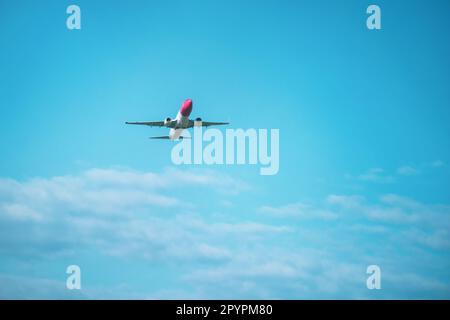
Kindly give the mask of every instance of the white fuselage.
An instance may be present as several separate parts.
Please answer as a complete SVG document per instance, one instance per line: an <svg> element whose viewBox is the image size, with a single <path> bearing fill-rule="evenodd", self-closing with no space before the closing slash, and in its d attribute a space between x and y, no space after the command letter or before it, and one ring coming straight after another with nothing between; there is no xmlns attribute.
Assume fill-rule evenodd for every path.
<svg viewBox="0 0 450 320"><path fill-rule="evenodd" d="M181 135L184 129L188 127L189 123L189 118L182 115L179 111L175 119L176 123L176 127L170 129L169 136L171 140L178 140Z"/></svg>

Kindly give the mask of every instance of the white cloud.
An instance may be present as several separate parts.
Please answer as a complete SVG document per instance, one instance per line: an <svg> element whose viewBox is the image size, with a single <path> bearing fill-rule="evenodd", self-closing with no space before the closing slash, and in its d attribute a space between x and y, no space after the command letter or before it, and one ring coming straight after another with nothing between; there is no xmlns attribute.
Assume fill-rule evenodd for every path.
<svg viewBox="0 0 450 320"><path fill-rule="evenodd" d="M415 228L422 230L422 234L414 233L422 238L417 241L425 245L428 244L432 247L445 246L446 241L450 239L450 234L441 232L435 234L436 230L440 230L443 228L450 228L450 206L439 204L428 204L422 203L413 199L393 194L387 194L379 197L378 201L371 202L359 195L337 195L333 194L326 197L324 202L313 205L298 203L289 204L277 207L269 206L262 206L258 210L272 216L284 219L302 218L321 219L322 221L333 220L347 221L347 227L353 230L366 231L372 233L387 233L391 227L401 227L407 230L411 230ZM444 245L432 245L437 242ZM426 236L430 237L425 240Z"/></svg>
<svg viewBox="0 0 450 320"><path fill-rule="evenodd" d="M209 292L208 297L219 298L230 298L227 294L230 290L234 292L233 298L269 299L281 299L289 297L299 299L312 299L320 297L326 297L331 298L339 296L341 288L351 288L356 297L365 290L364 279L365 275L357 264L338 261L322 251L301 249L294 251L284 250L277 248L260 253L262 251L239 252L229 263L213 268L195 270L184 277L189 283L196 283L205 292Z"/></svg>
<svg viewBox="0 0 450 320"><path fill-rule="evenodd" d="M326 201L331 204L338 205L348 209L357 208L360 206L364 198L360 196L354 195L349 196L345 195L336 195L332 194L327 197Z"/></svg>
<svg viewBox="0 0 450 320"><path fill-rule="evenodd" d="M408 176L416 175L420 172L417 169L411 166L402 166L397 169L397 172L399 175Z"/></svg>
<svg viewBox="0 0 450 320"><path fill-rule="evenodd" d="M47 178L36 178L25 181L17 181L10 179L0 179L0 219L1 239L3 244L11 242L22 247L39 248L32 251L42 255L57 254L79 244L90 247L94 246L105 254L117 256L136 256L151 259L197 259L216 260L227 259L231 255L221 242L224 238L228 241L239 238L243 235L250 238L275 233L291 232L291 228L284 226L274 226L251 221L229 222L209 222L200 216L187 213L194 208L187 200L173 197L172 194L185 194L176 191L185 188L204 188L204 193L209 195L213 192L222 193L229 188L239 192L250 189L244 182L210 170L185 171L169 169L161 173L142 172L126 169L96 169L88 170L79 174ZM5 255L14 253L17 247L4 245L0 249ZM52 247L59 242L60 250L45 250L45 246ZM10 228L24 228L14 234ZM23 255L27 254L25 250L21 249ZM19 224L25 221L32 224ZM33 228L34 223L40 228ZM63 234L59 230L66 230Z"/></svg>
<svg viewBox="0 0 450 320"><path fill-rule="evenodd" d="M170 168L166 170L163 175L171 181L170 179L174 179L178 183L191 187L196 185L210 187L219 192L224 194L235 195L251 190L251 188L248 184L241 180L219 172L207 169L197 170L182 170Z"/></svg>
<svg viewBox="0 0 450 320"><path fill-rule="evenodd" d="M450 250L450 236L448 228L441 228L427 232L418 228L413 228L403 233L403 235L412 241L419 244L433 249L440 250Z"/></svg>
<svg viewBox="0 0 450 320"><path fill-rule="evenodd" d="M387 184L395 183L400 176L415 176L422 173L427 173L430 169L430 167L437 168L443 167L446 164L440 160L436 160L431 162L422 163L416 166L408 165L401 166L397 168L395 174L389 174L382 168L377 167L368 169L367 171L361 174L355 176L351 174L345 174L345 179L354 179L365 182L370 182L374 183Z"/></svg>
<svg viewBox="0 0 450 320"><path fill-rule="evenodd" d="M393 194L388 194L380 197L379 203L368 203L362 196L331 195L327 198L327 202L335 206L339 209L345 209L345 213L356 213L358 216L363 215L371 220L388 223L403 224L420 224L423 226L436 227L444 225L450 227L450 206L437 204L424 204L409 198Z"/></svg>
<svg viewBox="0 0 450 320"><path fill-rule="evenodd" d="M18 203L7 203L5 204L1 204L0 207L0 212L2 212L6 215L13 218L20 220L28 220L41 221L44 217L39 213L33 209L28 207L29 206Z"/></svg>
<svg viewBox="0 0 450 320"><path fill-rule="evenodd" d="M335 213L326 209L318 208L308 204L298 202L296 203L288 204L276 207L267 205L259 207L259 211L273 216L282 218L285 217L292 217L306 219L317 219L332 220L338 217Z"/></svg>
<svg viewBox="0 0 450 320"><path fill-rule="evenodd" d="M389 175L385 174L384 170L381 168L371 168L366 172L362 174L357 177L359 180L364 181L378 183L391 183L395 182L395 178Z"/></svg>
<svg viewBox="0 0 450 320"><path fill-rule="evenodd" d="M393 194L384 195L373 202L359 195L330 195L320 202L312 204L294 202L279 206L267 205L258 208L256 214L234 217L218 214L203 214L192 206L185 207L183 188L195 186L206 198L216 193L229 195L228 188L243 192L251 189L247 184L237 179L210 171L182 171L170 169L159 174L123 169L93 169L78 174L45 179L39 178L22 181L0 178L0 259L17 259L23 262L38 258L46 261L58 256L71 257L81 248L95 249L96 254L112 256L129 261L145 261L152 265L156 262L180 270L176 275L177 294L182 298L359 298L367 296L365 268L368 262L387 261L397 271L410 268L401 254L403 250L409 253L424 247L435 249L440 253L448 249L450 208L445 205L428 204ZM426 288L436 285L439 297L447 297L448 281L440 282L431 277L418 277ZM411 286L418 290L416 297L420 298L420 285L408 283L404 288L397 288L397 298L407 296ZM165 291L152 291L144 294L150 297L166 297L175 289L169 288ZM97 292L93 297L105 297L108 293ZM367 233L377 237L367 241ZM10 292L4 291L3 296L15 296ZM8 279L11 283L22 282L17 279ZM236 203L232 210L239 214L238 208ZM55 287L44 281L49 288ZM28 296L22 292L18 296Z"/></svg>
<svg viewBox="0 0 450 320"><path fill-rule="evenodd" d="M10 179L0 179L0 195L1 215L19 219L44 220L52 219L60 211L80 213L85 212L103 214L122 214L139 210L160 207L164 208L187 207L191 206L186 198L182 201L171 194L180 194L175 191L184 187L204 187L222 193L236 194L250 189L245 183L237 179L210 171L185 171L173 169L169 169L160 174L149 172L142 172L126 169L99 169L95 168L86 171L76 176L71 175L48 178L36 178L21 182Z"/></svg>

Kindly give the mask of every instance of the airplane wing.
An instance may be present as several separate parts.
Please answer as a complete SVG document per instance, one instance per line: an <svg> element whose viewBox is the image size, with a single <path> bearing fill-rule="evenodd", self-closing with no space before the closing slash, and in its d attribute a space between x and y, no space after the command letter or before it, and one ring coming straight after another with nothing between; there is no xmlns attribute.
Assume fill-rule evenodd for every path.
<svg viewBox="0 0 450 320"><path fill-rule="evenodd" d="M164 121L155 121L153 122L126 122L126 124L141 125L146 125L152 127L163 127L164 125Z"/></svg>
<svg viewBox="0 0 450 320"><path fill-rule="evenodd" d="M203 127L206 127L218 125L227 125L230 123L226 122L215 122L199 121ZM196 121L190 120L189 127L194 127Z"/></svg>

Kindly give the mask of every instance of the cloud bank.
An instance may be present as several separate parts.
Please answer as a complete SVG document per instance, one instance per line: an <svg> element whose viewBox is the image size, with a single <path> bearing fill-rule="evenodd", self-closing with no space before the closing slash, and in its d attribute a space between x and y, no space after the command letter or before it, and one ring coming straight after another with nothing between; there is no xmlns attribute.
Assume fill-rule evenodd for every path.
<svg viewBox="0 0 450 320"><path fill-rule="evenodd" d="M359 195L332 194L317 202L296 202L277 205L265 203L241 216L232 204L233 198L251 192L252 188L242 180L210 170L187 171L168 169L160 173L136 171L124 168L101 169L95 168L77 174L47 178L35 178L24 181L0 178L0 260L4 265L44 263L77 259L83 252L93 252L100 259L104 257L170 270L174 285L148 285L146 290L135 290L126 283L127 273L120 283L105 289L85 283L82 298L295 298L449 298L450 293L448 252L450 248L450 205L428 204L394 194L386 194L373 201ZM1 298L70 298L62 287L65 282L41 276L16 275L5 267L0 275L7 285L0 292ZM365 286L366 266L377 263L383 271L383 292L369 291ZM212 211L188 202L193 193L200 194L208 207L221 198ZM235 215L214 215L218 207Z"/></svg>

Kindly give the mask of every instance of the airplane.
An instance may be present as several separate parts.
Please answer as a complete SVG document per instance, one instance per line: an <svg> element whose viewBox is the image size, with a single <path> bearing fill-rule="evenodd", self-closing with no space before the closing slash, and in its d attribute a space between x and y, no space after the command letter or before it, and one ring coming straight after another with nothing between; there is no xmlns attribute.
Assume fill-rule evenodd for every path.
<svg viewBox="0 0 450 320"><path fill-rule="evenodd" d="M192 99L186 99L181 106L177 115L175 119L167 118L163 121L137 122L126 122L126 124L139 125L144 125L152 127L165 127L170 128L169 136L162 136L150 137L150 139L157 139L180 140L185 138L181 135L184 129L191 128L195 126L200 126L207 127L217 125L226 125L230 123L224 122L208 122L204 121L200 118L196 118L195 121L190 119L189 118L193 108L193 103Z"/></svg>

